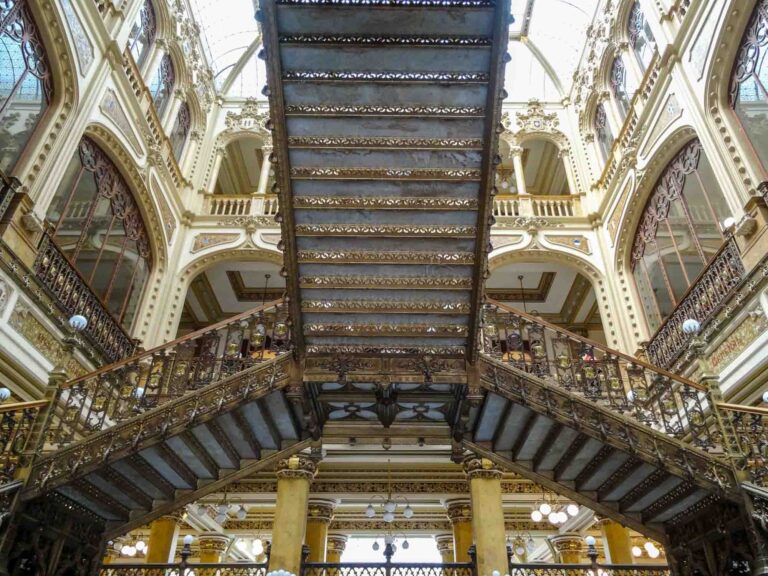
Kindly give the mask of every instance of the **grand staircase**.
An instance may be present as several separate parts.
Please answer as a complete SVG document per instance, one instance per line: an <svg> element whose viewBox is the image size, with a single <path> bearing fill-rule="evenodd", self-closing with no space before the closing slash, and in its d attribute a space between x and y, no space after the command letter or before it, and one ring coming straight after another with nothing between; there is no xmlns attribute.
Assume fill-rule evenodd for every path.
<svg viewBox="0 0 768 576"><path fill-rule="evenodd" d="M750 483L750 502L767 502L763 435L767 416L759 410L719 406L705 387L565 331L536 318L483 299L509 11L506 0L264 0L259 15L262 26L280 199L287 300L260 308L75 380L54 382L46 408L24 425L29 441L7 444L24 484L16 507L30 506L46 498L58 498L103 521L108 536L139 526L324 439L377 429L415 441L426 434L453 443L455 460L472 451L656 539L713 570L717 557L691 558L691 542L708 538L712 528L741 531L768 508L745 503L744 483ZM757 531L747 528L747 539L754 550Z"/></svg>

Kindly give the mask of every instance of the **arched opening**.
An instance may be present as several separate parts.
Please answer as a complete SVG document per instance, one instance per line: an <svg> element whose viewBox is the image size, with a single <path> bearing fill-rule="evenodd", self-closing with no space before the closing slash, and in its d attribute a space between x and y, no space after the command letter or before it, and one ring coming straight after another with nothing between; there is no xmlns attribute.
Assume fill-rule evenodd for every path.
<svg viewBox="0 0 768 576"><path fill-rule="evenodd" d="M223 261L208 268L193 278L187 291L180 323L176 337L180 337L190 332L201 329L245 311L259 306L264 302L274 301L282 297L285 289L285 280L279 275L280 267L277 263L261 261Z"/></svg>
<svg viewBox="0 0 768 576"><path fill-rule="evenodd" d="M486 292L489 298L508 305L600 343L607 343L593 285L590 279L576 269L558 262L537 262L515 261L514 263L504 264L493 270L486 284Z"/></svg>
<svg viewBox="0 0 768 576"><path fill-rule="evenodd" d="M538 196L563 196L571 193L564 161L559 147L548 140L539 138L526 140L513 154L507 155L497 169L497 184L500 195L528 194ZM514 154L520 154L520 164L515 161ZM517 173L522 167L522 182Z"/></svg>
<svg viewBox="0 0 768 576"><path fill-rule="evenodd" d="M149 88L158 116L162 119L168 106L172 99L176 78L175 68L170 54L164 54Z"/></svg>
<svg viewBox="0 0 768 576"><path fill-rule="evenodd" d="M0 118L0 169L7 173L12 170L32 136L38 123L51 101L53 93L53 83L45 48L38 34L35 22L25 0L21 0L0 13Z"/></svg>
<svg viewBox="0 0 768 576"><path fill-rule="evenodd" d="M129 37L127 46L137 66L141 68L145 62L155 40L157 32L157 21L155 11L153 6L151 0L145 0L134 23Z"/></svg>
<svg viewBox="0 0 768 576"><path fill-rule="evenodd" d="M656 42L647 20L644 14L639 0L634 0L627 23L627 30L629 39L629 43L636 57L642 71L646 71L656 51Z"/></svg>
<svg viewBox="0 0 768 576"><path fill-rule="evenodd" d="M262 170L264 166L264 152L261 139L250 136L245 136L228 143L224 151L221 164L213 190L215 194L238 195L254 194L258 192L262 176Z"/></svg>

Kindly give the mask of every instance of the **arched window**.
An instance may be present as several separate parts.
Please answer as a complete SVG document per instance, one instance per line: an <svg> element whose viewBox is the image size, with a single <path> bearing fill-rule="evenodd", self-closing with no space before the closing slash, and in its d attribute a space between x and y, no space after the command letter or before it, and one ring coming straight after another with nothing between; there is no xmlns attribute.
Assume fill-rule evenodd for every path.
<svg viewBox="0 0 768 576"><path fill-rule="evenodd" d="M180 107L170 137L172 147L176 161L180 160L190 130L191 120L190 110L187 103L183 102Z"/></svg>
<svg viewBox="0 0 768 576"><path fill-rule="evenodd" d="M614 60L611 68L610 81L610 85L612 93L616 100L623 117L625 117L629 109L631 97L628 84L627 71L621 56L617 56Z"/></svg>
<svg viewBox="0 0 768 576"><path fill-rule="evenodd" d="M170 55L166 54L161 61L156 74L150 86L150 90L156 109L158 116L162 118L166 108L171 99L175 82L175 70Z"/></svg>
<svg viewBox="0 0 768 576"><path fill-rule="evenodd" d="M156 18L153 6L150 0L145 0L129 36L128 47L137 65L141 67L148 55L150 48L156 37Z"/></svg>
<svg viewBox="0 0 768 576"><path fill-rule="evenodd" d="M672 311L720 248L724 240L720 223L731 214L724 197L698 139L694 139L683 148L668 165L658 180L647 202L636 232L631 259L633 273L651 330L656 330Z"/></svg>
<svg viewBox="0 0 768 576"><path fill-rule="evenodd" d="M614 138L609 125L604 105L602 103L597 105L595 113L594 124L595 136L604 161L606 161L613 146Z"/></svg>
<svg viewBox="0 0 768 576"><path fill-rule="evenodd" d="M123 326L128 328L132 322L141 293L151 267L151 251L147 233L138 207L128 186L117 168L101 149L90 138L83 138L63 177L47 215L55 242L106 307Z"/></svg>
<svg viewBox="0 0 768 576"><path fill-rule="evenodd" d="M6 0L0 4L0 169L9 173L18 160L25 146L30 139L40 118L50 102L52 94L52 79L44 47L38 35L34 21L25 0Z"/></svg>
<svg viewBox="0 0 768 576"><path fill-rule="evenodd" d="M628 21L628 29L629 41L643 71L646 71L651 61L656 50L656 45L654 37L640 5L639 0L636 0L631 9Z"/></svg>
<svg viewBox="0 0 768 576"><path fill-rule="evenodd" d="M764 167L768 171L768 63L766 63L766 48L768 41L768 0L760 0L757 4L742 38L740 47L733 67L730 94L730 103L738 117L745 132Z"/></svg>

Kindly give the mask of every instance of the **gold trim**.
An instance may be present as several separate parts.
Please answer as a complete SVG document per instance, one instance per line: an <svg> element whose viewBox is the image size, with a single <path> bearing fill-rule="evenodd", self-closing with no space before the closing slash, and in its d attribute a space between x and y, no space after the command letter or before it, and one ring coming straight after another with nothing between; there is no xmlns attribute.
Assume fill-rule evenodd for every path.
<svg viewBox="0 0 768 576"><path fill-rule="evenodd" d="M471 310L467 302L443 301L384 300L304 300L301 305L302 312L367 313L381 312L394 313L417 313L466 314Z"/></svg>
<svg viewBox="0 0 768 576"><path fill-rule="evenodd" d="M419 345L404 347L381 345L345 345L332 344L328 345L307 345L306 350L308 355L316 355L353 354L392 356L421 356L425 354L446 357L452 356L457 357L464 357L466 353L465 346L439 346Z"/></svg>
<svg viewBox="0 0 768 576"><path fill-rule="evenodd" d="M428 290L432 289L447 290L468 290L472 288L472 277L427 277L419 276L397 277L363 276L304 276L299 279L300 288L379 289L395 289Z"/></svg>
<svg viewBox="0 0 768 576"><path fill-rule="evenodd" d="M420 138L398 137L338 137L316 136L296 136L288 138L288 146L294 148L368 148L431 149L449 149L478 150L482 149L482 140L473 138Z"/></svg>
<svg viewBox="0 0 768 576"><path fill-rule="evenodd" d="M476 181L481 179L481 170L477 169L421 168L383 168L305 167L293 167L290 172L293 179L345 179L368 180L417 180Z"/></svg>
<svg viewBox="0 0 768 576"><path fill-rule="evenodd" d="M321 196L305 196L303 197L294 197L293 206L297 209L316 209L329 208L352 209L435 210L450 210L454 211L463 210L472 211L478 209L478 200L473 198L404 197L359 196L355 197Z"/></svg>
<svg viewBox="0 0 768 576"><path fill-rule="evenodd" d="M354 264L355 263L390 263L413 264L465 264L469 265L474 263L474 252L452 252L412 251L368 251L360 250L338 251L325 251L303 250L297 252L297 260L301 263L318 263L325 262Z"/></svg>
<svg viewBox="0 0 768 576"><path fill-rule="evenodd" d="M303 333L308 336L387 336L391 335L402 336L447 337L465 337L468 333L466 325L442 324L380 324L311 323L303 325Z"/></svg>
<svg viewBox="0 0 768 576"><path fill-rule="evenodd" d="M472 226L428 225L382 225L360 224L300 224L295 226L295 236L377 236L400 237L438 237L461 238L474 238L476 234L476 228Z"/></svg>

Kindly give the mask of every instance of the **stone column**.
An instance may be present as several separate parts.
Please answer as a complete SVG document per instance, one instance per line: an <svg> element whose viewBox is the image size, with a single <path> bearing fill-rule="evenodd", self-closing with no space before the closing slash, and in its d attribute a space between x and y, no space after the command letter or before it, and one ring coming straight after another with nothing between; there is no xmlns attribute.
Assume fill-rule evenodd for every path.
<svg viewBox="0 0 768 576"><path fill-rule="evenodd" d="M329 534L327 538L326 551L326 562L331 563L341 563L341 557L345 549L348 536L339 534Z"/></svg>
<svg viewBox="0 0 768 576"><path fill-rule="evenodd" d="M470 562L469 549L473 544L472 521L472 507L469 499L446 500L447 513L453 529L453 538L454 562Z"/></svg>
<svg viewBox="0 0 768 576"><path fill-rule="evenodd" d="M277 468L277 500L274 518L271 552L268 571L285 570L293 574L299 574L301 559L301 551L305 536L310 483L316 472L316 463L305 455L295 455L279 462Z"/></svg>
<svg viewBox="0 0 768 576"><path fill-rule="evenodd" d="M630 531L631 530L612 520L604 519L600 525L603 537L606 557L608 562L614 564L633 564L633 557L631 551L632 545Z"/></svg>
<svg viewBox="0 0 768 576"><path fill-rule="evenodd" d="M449 564L454 562L454 551L453 547L454 543L454 538L453 534L440 534L435 537L437 548L441 556L442 562L445 564Z"/></svg>
<svg viewBox="0 0 768 576"><path fill-rule="evenodd" d="M218 563L222 561L222 555L226 550L229 543L229 538L218 533L203 533L198 537L199 549L199 563Z"/></svg>
<svg viewBox="0 0 768 576"><path fill-rule="evenodd" d="M490 460L472 455L466 458L463 463L464 470L468 477L472 508L472 526L477 555L477 573L485 576L497 571L505 575L508 571L505 525L502 505L501 486L502 471Z"/></svg>
<svg viewBox="0 0 768 576"><path fill-rule="evenodd" d="M565 564L577 564L582 561L582 557L584 541L582 537L577 534L569 533L567 534L562 534L550 537L550 541L560 557L560 561Z"/></svg>
<svg viewBox="0 0 768 576"><path fill-rule="evenodd" d="M524 149L520 146L512 146L510 150L513 162L513 167L515 175L515 181L517 189L517 193L521 195L527 194L527 191L524 172L524 168L522 160Z"/></svg>
<svg viewBox="0 0 768 576"><path fill-rule="evenodd" d="M152 522L150 526L150 533L145 561L147 563L166 563L173 562L175 558L176 544L179 531L178 521L177 517L168 515Z"/></svg>
<svg viewBox="0 0 768 576"><path fill-rule="evenodd" d="M326 548L328 536L328 528L331 521L336 502L328 500L313 499L309 501L308 508L305 542L309 547L309 555L306 561L313 562L326 562L327 553Z"/></svg>
<svg viewBox="0 0 768 576"><path fill-rule="evenodd" d="M256 193L263 196L269 192L267 188L269 180L269 174L271 167L270 156L273 150L272 146L265 145L262 149L262 154L263 156L261 168L259 175L259 181Z"/></svg>

